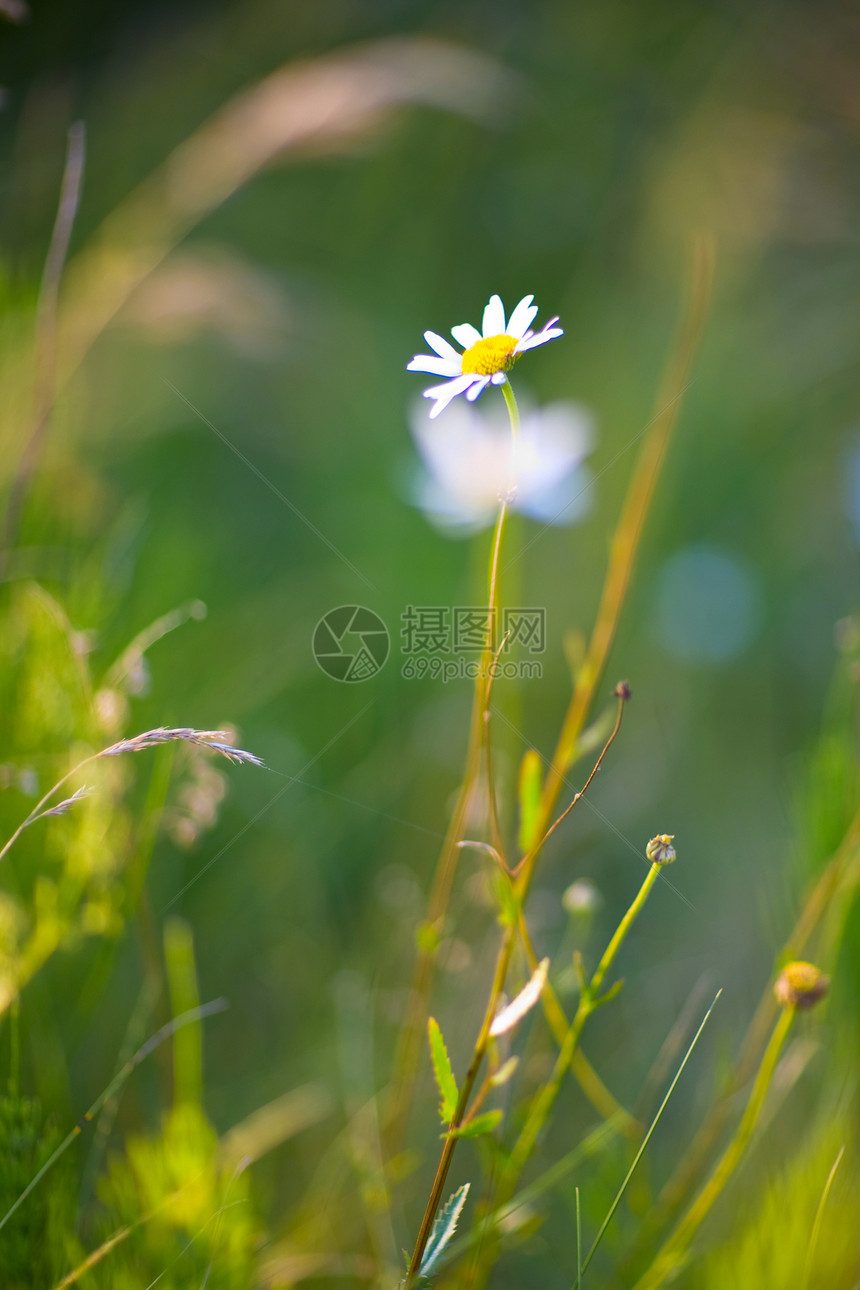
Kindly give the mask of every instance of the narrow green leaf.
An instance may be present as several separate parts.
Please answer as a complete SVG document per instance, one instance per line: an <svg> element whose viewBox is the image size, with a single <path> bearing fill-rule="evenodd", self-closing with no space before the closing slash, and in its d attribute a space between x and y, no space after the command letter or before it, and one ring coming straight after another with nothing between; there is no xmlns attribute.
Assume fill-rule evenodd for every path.
<svg viewBox="0 0 860 1290"><path fill-rule="evenodd" d="M434 1272L446 1247L455 1233L457 1224L469 1191L468 1182L458 1189L438 1212L429 1237L419 1271L419 1276L428 1277Z"/></svg>
<svg viewBox="0 0 860 1290"><path fill-rule="evenodd" d="M515 1056L508 1059L490 1078L490 1082L493 1087L499 1087L508 1082L515 1072L519 1063L519 1058Z"/></svg>
<svg viewBox="0 0 860 1290"><path fill-rule="evenodd" d="M502 1110L494 1110L482 1114L457 1128L449 1131L445 1136L449 1138L475 1138L493 1132L501 1121L503 1114Z"/></svg>
<svg viewBox="0 0 860 1290"><path fill-rule="evenodd" d="M456 1110L459 1096L457 1085L441 1030L435 1019L431 1017L428 1022L428 1034L431 1057L435 1076L440 1095L440 1117L445 1127L450 1123Z"/></svg>
<svg viewBox="0 0 860 1290"><path fill-rule="evenodd" d="M624 983L624 979L620 979L611 986L599 997L593 1000L592 1008L595 1009L604 1005L612 1001L619 993L623 987Z"/></svg>

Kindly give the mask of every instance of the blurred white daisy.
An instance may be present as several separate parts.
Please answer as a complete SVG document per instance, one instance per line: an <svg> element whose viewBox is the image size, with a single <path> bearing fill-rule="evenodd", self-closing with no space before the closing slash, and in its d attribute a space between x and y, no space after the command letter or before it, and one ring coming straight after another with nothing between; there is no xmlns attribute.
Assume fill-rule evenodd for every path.
<svg viewBox="0 0 860 1290"><path fill-rule="evenodd" d="M574 522L589 510L591 471L583 464L593 444L593 419L586 409L572 402L555 402L536 409L523 408L519 435L513 442L506 412L501 403L484 414L463 404L456 404L432 427L416 406L411 417L411 430L425 466L413 488L413 499L429 518L441 528L462 534L490 526L497 515L500 499L507 498L514 509L544 523L562 525Z"/></svg>
<svg viewBox="0 0 860 1290"><path fill-rule="evenodd" d="M516 306L506 324L504 307L499 295L493 295L484 311L482 323L483 334L470 324L462 324L451 328L452 337L464 348L461 354L444 338L428 330L423 336L435 355L416 355L407 366L407 370L453 378L424 391L424 396L435 400L429 418L436 418L456 395L464 393L469 401L474 401L489 384L501 385L507 380L506 374L524 352L562 335L564 330L555 326L559 319L555 316L537 333L529 330L538 312L531 295L524 297Z"/></svg>

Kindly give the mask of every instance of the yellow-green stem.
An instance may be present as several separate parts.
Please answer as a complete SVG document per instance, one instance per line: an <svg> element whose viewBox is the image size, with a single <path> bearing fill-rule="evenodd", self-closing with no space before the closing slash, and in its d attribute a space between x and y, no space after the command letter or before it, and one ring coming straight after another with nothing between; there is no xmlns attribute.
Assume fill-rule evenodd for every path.
<svg viewBox="0 0 860 1290"><path fill-rule="evenodd" d="M592 978L589 989L592 998L596 995L602 984L606 974L631 927L642 908L663 867L659 864L652 864L637 895L619 924Z"/></svg>
<svg viewBox="0 0 860 1290"><path fill-rule="evenodd" d="M578 1049L573 1054L571 1070L585 1095L604 1120L618 1126L618 1130L637 1143L642 1139L644 1128L634 1116L620 1104L603 1082L582 1051ZM541 996L541 1004L548 1024L560 1047L564 1043L570 1024L551 982L547 981ZM539 961L524 916L520 910L518 925L520 937L531 972L536 971Z"/></svg>
<svg viewBox="0 0 860 1290"><path fill-rule="evenodd" d="M762 1059L747 1105L736 1132L707 1182L686 1214L669 1237L649 1269L636 1284L634 1290L657 1290L671 1273L681 1264L691 1241L740 1161L755 1128L782 1049L794 1018L794 1008L786 1008L780 1015Z"/></svg>
<svg viewBox="0 0 860 1290"><path fill-rule="evenodd" d="M599 1003L597 996L607 973L633 923L641 910L659 874L661 865L652 864L640 889L615 931L587 987L582 993L577 1011L566 1035L549 1080L535 1099L524 1126L514 1146L505 1172L503 1201L508 1198L550 1112L577 1048L579 1038L587 1018Z"/></svg>
<svg viewBox="0 0 860 1290"><path fill-rule="evenodd" d="M520 425L519 411L515 395L509 381L506 381L501 387L506 403L510 420L512 436L512 442L514 445L518 442Z"/></svg>
<svg viewBox="0 0 860 1290"><path fill-rule="evenodd" d="M484 740L484 719L489 667L492 660L492 612L497 602L500 559L508 511L507 502L502 502L497 519L491 548L488 572L488 626L487 637L475 682L466 761L463 778L438 860L424 924L440 939L460 852L459 848L472 796L480 773ZM436 949L432 944L419 946L409 1000L395 1058L393 1090L387 1114L386 1137L391 1154L399 1150L409 1108L423 1040L426 1002L432 986Z"/></svg>

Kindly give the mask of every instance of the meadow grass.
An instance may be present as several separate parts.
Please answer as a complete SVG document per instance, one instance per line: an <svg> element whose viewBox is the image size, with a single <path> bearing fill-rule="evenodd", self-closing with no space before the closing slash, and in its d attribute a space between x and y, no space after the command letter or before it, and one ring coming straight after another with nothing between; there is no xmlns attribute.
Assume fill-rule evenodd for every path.
<svg viewBox="0 0 860 1290"><path fill-rule="evenodd" d="M159 918L148 896L148 870L157 840L179 821L194 838L211 825L226 787L208 759L266 772L262 758L237 746L231 732L165 724L128 735L133 687L153 644L198 614L192 606L165 615L133 640L110 666L97 670L59 598L42 586L11 578L2 590L3 682L22 747L2 750L12 765L35 751L57 776L0 846L0 1003L7 1037L8 1089L0 1104L0 1267L8 1287L278 1287L315 1280L404 1289L512 1284L508 1257L530 1260L547 1206L566 1205L570 1240L550 1253L559 1286L755 1285L754 1254L769 1234L787 1229L767 1290L857 1285L857 1253L837 1230L858 1165L850 1114L857 1093L812 1074L825 1090L771 1171L750 1169L741 1203L735 1179L806 1070L808 1055L792 1035L816 1036L829 981L805 956L830 972L839 1007L839 967L860 884L860 813L839 822L837 845L819 864L735 1057L713 1072L687 1068L717 1000L670 1036L652 1082L643 1055L629 1055L636 1082L663 1096L653 1116L627 1104L580 1049L595 1014L609 1030L624 980L613 979L633 929L677 854L662 819L641 846L643 882L630 890L593 968L580 949L563 965L543 955L528 905L548 842L565 838L600 771L622 745L630 685L606 683L607 667L671 438L692 376L709 309L714 250L704 235L695 242L680 324L622 503L596 612L551 755L529 747L522 760L514 826L499 806L511 775L497 754L496 666L503 648L487 630L474 687L463 766L423 911L406 930L416 957L388 1061L373 1051L377 1003L342 981L357 1039L344 1060L350 1087L332 1131L333 1102L316 1084L274 1097L221 1134L208 1117L202 1023L227 1009L227 1000L200 1001L195 933L183 917ZM167 200L163 174L131 195L76 265L66 313L58 294L80 191L84 133L72 130L61 199L37 312L35 408L7 503L3 559L8 571L57 394L125 301L193 225L278 155L355 133L405 99L438 94L431 61L397 43L283 72L227 108L180 149L181 197ZM81 987L97 1019L103 984L114 968L111 946L130 927L140 944L140 978L113 1076L71 1125L61 1095L45 1104L26 1089L20 1030L45 969L87 958L83 947L103 942L105 955L89 962ZM437 1018L438 967L461 896L460 867L466 854L479 855L492 912L475 931L475 950L492 945L492 970L470 975L468 1009L480 1018L461 1062ZM305 1130L314 1132L313 1163L283 1212L267 1217L257 1163ZM699 1070L699 1129L674 1130L672 1173L654 1188L647 1153L677 1087ZM147 1067L162 1061L169 1045L172 1058L160 1086L158 1113L131 1127L119 1103ZM244 121L298 99L305 105L304 125L235 151ZM485 580L488 621L502 603L511 499L502 499L493 531ZM570 1082L598 1118L567 1150L557 1152L553 1132ZM155 761L142 796L127 765L148 751ZM501 386L515 443L520 419L510 380ZM324 109L333 83L343 96L337 130ZM849 735L839 746L856 783L856 751ZM497 92L491 70L484 67L483 98ZM57 335L74 337L58 359ZM179 800L176 777L195 790ZM147 255L133 254L145 227ZM689 838L677 844L681 871Z"/></svg>

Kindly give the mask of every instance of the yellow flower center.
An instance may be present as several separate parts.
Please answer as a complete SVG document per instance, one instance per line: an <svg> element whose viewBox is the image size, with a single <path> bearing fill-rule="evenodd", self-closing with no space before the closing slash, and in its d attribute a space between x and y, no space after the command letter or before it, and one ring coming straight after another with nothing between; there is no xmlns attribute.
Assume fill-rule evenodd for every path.
<svg viewBox="0 0 860 1290"><path fill-rule="evenodd" d="M489 376L511 369L519 357L514 351L518 342L518 338L505 334L498 335L481 339L464 352L462 359L462 372Z"/></svg>

